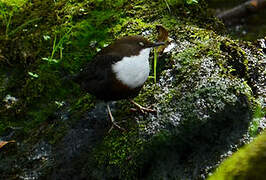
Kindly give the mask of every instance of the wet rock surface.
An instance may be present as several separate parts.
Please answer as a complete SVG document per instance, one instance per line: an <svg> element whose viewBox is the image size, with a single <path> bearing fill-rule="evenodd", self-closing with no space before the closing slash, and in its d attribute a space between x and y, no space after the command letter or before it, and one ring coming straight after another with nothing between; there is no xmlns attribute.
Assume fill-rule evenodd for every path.
<svg viewBox="0 0 266 180"><path fill-rule="evenodd" d="M165 178L196 179L205 179L212 169L240 146L249 141L248 128L252 118L251 103L252 89L245 83L244 79L232 76L226 76L215 58L204 56L197 58L188 56L188 63L183 63L186 59L182 56L177 57L176 54L184 52L176 49L166 56L170 59L171 67L161 71L157 84L147 83L138 99L145 99L147 105L151 105L157 110L157 114L130 114L121 119L130 121L134 118L137 124L138 138L146 143L144 150L137 157L145 156L144 163L140 168L141 172L137 177L141 179ZM82 113L81 118L72 121L69 107L63 106L61 111L56 112L52 122L66 124L67 128L60 142L53 144L46 141L41 135L37 135L39 139L34 142L24 141L16 143L14 152L5 152L5 149L1 149L1 170L8 170L1 177L8 179L12 177L23 179L37 179L41 178L58 179L94 179L124 178L119 169L108 173L99 175L98 171L106 172L109 166L91 166L94 149L99 145L107 134L109 124L105 104L97 102L95 108L87 112ZM263 86L260 74L255 70L251 71L259 76L251 81L257 87L259 94L263 94ZM252 58L252 54L249 50L249 65L260 65L260 59ZM115 113L122 108L123 103L117 103L111 107ZM6 136L10 140L17 130L12 129ZM265 119L260 119L260 126L262 130L265 126ZM184 49L182 44L189 45L189 42L176 42L181 44L179 48ZM34 131L36 133L45 131L46 125L44 127ZM151 98L146 100L147 92L152 93ZM159 58L163 60L164 56ZM95 172L90 174L87 172Z"/></svg>
<svg viewBox="0 0 266 180"><path fill-rule="evenodd" d="M114 117L119 124L128 130L123 133L115 129L108 134L110 126L105 104L80 91L70 91L63 101L56 96L66 89L78 89L75 85L62 85L55 80L57 74L50 73L59 69L50 64L46 66L41 63L39 70L33 73L34 66L24 65L29 69L23 77L19 77L19 88L15 88L15 79L22 71L0 74L0 91L2 99L0 110L1 120L7 127L1 127L0 141L6 141L15 140L15 143L9 143L0 149L0 179L127 179L204 179L220 164L222 160L229 156L240 147L252 140L250 127L255 125L253 134L266 128L266 117L254 116L254 109L265 110L265 61L266 55L251 44L234 41L227 37L218 35L212 30L197 27L185 23L177 27L180 20L168 16L159 23L169 28L169 34L172 38L172 47L159 57L157 81L148 80L140 94L135 100L141 104L152 107L158 111L154 114L130 113L130 105L126 100L113 103L111 107ZM138 22L131 23L132 19L122 27L130 27L120 33L133 33L130 31ZM6 57L15 57L19 56L15 46L13 52ZM19 50L23 52L23 45L19 45ZM152 24L145 25L145 31ZM144 30L138 27L137 32ZM13 68L8 66L7 72Z"/></svg>

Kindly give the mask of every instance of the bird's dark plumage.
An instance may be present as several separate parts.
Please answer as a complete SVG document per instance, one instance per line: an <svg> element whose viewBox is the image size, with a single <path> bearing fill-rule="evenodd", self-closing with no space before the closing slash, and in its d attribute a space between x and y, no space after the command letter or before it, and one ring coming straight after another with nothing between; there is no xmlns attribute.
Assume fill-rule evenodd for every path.
<svg viewBox="0 0 266 180"><path fill-rule="evenodd" d="M138 55L139 51L145 47L138 45L139 42L143 42L145 46L150 47L154 44L144 38L140 36L129 36L118 40L109 46L103 49L88 63L84 67L79 73L72 77L72 80L80 84L82 89L94 95L99 99L107 101L117 100L129 98L133 98L138 95L139 91L141 90L142 86L132 89L131 89L116 78L114 73L112 70L111 65L121 60L124 56L129 57L134 55Z"/></svg>
<svg viewBox="0 0 266 180"><path fill-rule="evenodd" d="M138 88L134 90L124 85L118 80L115 77L115 75L111 68L111 65L116 62L122 59L122 57L113 55L97 55L92 61L87 64L86 64L85 68L81 70L81 72L74 76L73 80L78 83L79 83L82 89L89 93L94 95L99 99L101 99L107 101L118 100L122 99L135 97L138 93L141 88L141 87ZM112 61L109 61L111 57Z"/></svg>
<svg viewBox="0 0 266 180"><path fill-rule="evenodd" d="M115 42L101 50L90 62L86 64L82 70L77 74L68 79L70 79L80 84L81 88L87 92L91 94L96 96L97 98L105 101L109 101L125 99L131 99L137 96L147 78L149 74L149 62L148 62L150 50L151 48L157 46L165 44L163 43L153 43L141 36L128 36L115 41ZM108 104L107 105L108 113L112 122L113 126L114 126L121 130L125 130L116 124L113 117ZM134 104L142 111L154 112L155 111L141 106L131 100L132 103Z"/></svg>
<svg viewBox="0 0 266 180"><path fill-rule="evenodd" d="M84 67L80 72L71 78L71 79L80 84L82 89L94 95L98 98L106 101L119 100L129 98L133 98L137 96L143 85L143 84L135 88L131 88L124 84L117 78L115 73L113 72L112 65L120 61L125 57L137 56L142 49L150 48L158 45L149 41L141 36L128 36L117 40L110 45L104 48L88 63Z"/></svg>

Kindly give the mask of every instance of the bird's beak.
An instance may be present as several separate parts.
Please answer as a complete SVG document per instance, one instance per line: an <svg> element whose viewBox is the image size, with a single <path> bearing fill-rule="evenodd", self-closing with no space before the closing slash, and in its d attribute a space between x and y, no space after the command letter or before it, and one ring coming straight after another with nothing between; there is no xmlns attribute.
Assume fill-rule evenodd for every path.
<svg viewBox="0 0 266 180"><path fill-rule="evenodd" d="M165 42L155 42L157 43L153 43L151 47L155 47L163 45L165 45Z"/></svg>

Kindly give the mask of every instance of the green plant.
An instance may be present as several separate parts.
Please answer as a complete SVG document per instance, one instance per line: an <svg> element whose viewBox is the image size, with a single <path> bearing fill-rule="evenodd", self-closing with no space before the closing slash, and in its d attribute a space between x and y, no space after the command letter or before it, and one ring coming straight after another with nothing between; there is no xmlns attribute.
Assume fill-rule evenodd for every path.
<svg viewBox="0 0 266 180"><path fill-rule="evenodd" d="M28 0L1 0L0 3L0 23L1 21L4 27L5 25L5 36L8 37L11 23L12 18L14 14L18 12L23 5L27 3Z"/></svg>
<svg viewBox="0 0 266 180"><path fill-rule="evenodd" d="M156 73L157 75L157 64L158 54L156 48L154 48L154 52L153 65L153 76L150 76L147 78L152 79L154 80L154 84L156 84L157 78Z"/></svg>
<svg viewBox="0 0 266 180"><path fill-rule="evenodd" d="M157 64L158 54L156 50L156 47L154 50L154 70L153 68L154 72L154 83L156 83L156 79L158 78L156 78L157 70Z"/></svg>
<svg viewBox="0 0 266 180"><path fill-rule="evenodd" d="M189 4L194 4L198 3L198 0L186 0L186 3Z"/></svg>
<svg viewBox="0 0 266 180"><path fill-rule="evenodd" d="M63 45L68 39L69 41L71 31L72 29L72 27L70 27L65 34L61 37L59 41L57 43L57 36L55 33L55 37L53 43L52 51L50 57L47 58L47 57L41 59L47 61L50 63L56 63L60 62L56 59L54 59L55 54L59 48L59 59L62 59L63 57ZM50 37L48 36L44 36L45 41L46 40L50 39Z"/></svg>
<svg viewBox="0 0 266 180"><path fill-rule="evenodd" d="M19 31L23 29L27 26L33 23L42 19L41 16L40 18L36 18L29 20L16 28L10 32L8 32L9 30L7 27L6 31L6 37L12 36L13 35Z"/></svg>
<svg viewBox="0 0 266 180"><path fill-rule="evenodd" d="M171 13L171 9L167 0L164 0L165 3L170 13Z"/></svg>
<svg viewBox="0 0 266 180"><path fill-rule="evenodd" d="M249 131L249 133L251 137L255 137L259 132L258 130L260 119L265 116L266 113L265 110L262 109L261 105L258 105L255 110L253 114L253 118L250 124Z"/></svg>

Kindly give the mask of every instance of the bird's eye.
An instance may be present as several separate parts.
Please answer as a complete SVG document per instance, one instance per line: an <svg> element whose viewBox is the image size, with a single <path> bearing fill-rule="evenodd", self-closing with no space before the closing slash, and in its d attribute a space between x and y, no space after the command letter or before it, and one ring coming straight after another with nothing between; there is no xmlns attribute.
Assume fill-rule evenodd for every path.
<svg viewBox="0 0 266 180"><path fill-rule="evenodd" d="M139 45L143 47L144 45L144 43L143 42L139 42Z"/></svg>

